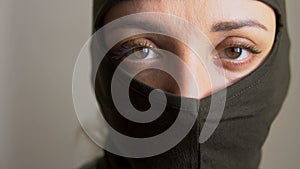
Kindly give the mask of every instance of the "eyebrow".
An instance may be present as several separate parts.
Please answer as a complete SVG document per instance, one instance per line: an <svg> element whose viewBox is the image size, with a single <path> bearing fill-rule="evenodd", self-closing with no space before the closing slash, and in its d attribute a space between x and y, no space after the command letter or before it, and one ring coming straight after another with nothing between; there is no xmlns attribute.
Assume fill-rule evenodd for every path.
<svg viewBox="0 0 300 169"><path fill-rule="evenodd" d="M217 32L232 31L238 29L240 29L246 27L254 27L262 29L266 31L268 31L268 29L262 24L257 21L253 20L246 20L244 21L236 21L220 22L213 25L211 29L211 32Z"/></svg>
<svg viewBox="0 0 300 169"><path fill-rule="evenodd" d="M160 32L167 33L167 29L162 25L160 25L152 21L145 21L137 19L138 20L130 20L130 22L122 23L121 27L118 25L114 25L110 27L110 30L126 29L126 28L130 29L134 28L136 29L140 29L151 32L154 30Z"/></svg>

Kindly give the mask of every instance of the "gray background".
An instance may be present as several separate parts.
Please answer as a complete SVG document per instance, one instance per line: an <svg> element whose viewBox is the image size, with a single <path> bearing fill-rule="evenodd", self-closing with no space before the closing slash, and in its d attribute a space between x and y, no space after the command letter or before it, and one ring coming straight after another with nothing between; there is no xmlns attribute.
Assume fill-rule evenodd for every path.
<svg viewBox="0 0 300 169"><path fill-rule="evenodd" d="M102 152L82 133L73 108L71 89L71 81L73 68L77 56L82 46L89 37L91 28L92 0L71 0L0 0L0 105L0 169L36 169L40 168L47 169L69 169L74 168ZM293 45L291 55L292 72L293 78L288 97L280 114L274 123L269 137L264 147L264 154L261 169L299 169L300 151L300 121L299 87L300 58L296 53L300 43L298 30L300 25L297 19L300 1L296 0L287 0L290 33Z"/></svg>

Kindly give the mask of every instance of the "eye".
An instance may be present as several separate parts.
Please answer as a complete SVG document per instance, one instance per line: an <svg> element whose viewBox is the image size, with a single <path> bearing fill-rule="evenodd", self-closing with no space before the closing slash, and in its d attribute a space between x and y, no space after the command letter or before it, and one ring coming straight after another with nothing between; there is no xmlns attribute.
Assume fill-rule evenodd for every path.
<svg viewBox="0 0 300 169"><path fill-rule="evenodd" d="M134 60L145 60L154 58L158 56L158 55L155 51L150 48L146 47L137 47L139 48L134 48L128 58Z"/></svg>
<svg viewBox="0 0 300 169"><path fill-rule="evenodd" d="M225 56L229 59L236 60L242 60L246 58L249 54L248 50L240 47L228 47L230 48L226 48L224 51Z"/></svg>
<svg viewBox="0 0 300 169"><path fill-rule="evenodd" d="M159 55L156 49L157 49L156 45L154 43L147 39L141 38L137 39L127 41L118 47L117 48L116 50L111 52L112 58L114 61L118 61L122 60L126 58L135 61L144 61L148 60L153 59L159 56Z"/></svg>
<svg viewBox="0 0 300 169"><path fill-rule="evenodd" d="M217 45L216 49L217 55L214 56L216 63L219 66L231 71L235 71L237 72L245 70L249 68L254 62L257 56L262 52L255 43L247 39L238 37L229 37L221 42L221 43ZM220 60L222 65L220 65L220 63L216 60Z"/></svg>

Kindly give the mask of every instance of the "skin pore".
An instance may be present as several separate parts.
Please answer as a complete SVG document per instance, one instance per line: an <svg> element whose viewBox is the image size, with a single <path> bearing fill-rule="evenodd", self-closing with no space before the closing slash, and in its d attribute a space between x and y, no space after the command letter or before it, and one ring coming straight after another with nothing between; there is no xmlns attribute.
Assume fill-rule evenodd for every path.
<svg viewBox="0 0 300 169"><path fill-rule="evenodd" d="M267 57L272 48L275 36L276 26L276 18L273 9L267 5L259 1L253 0L152 0L123 0L107 12L104 22L108 23L123 16L136 13L147 12L157 12L171 14L182 18L191 23L206 36L215 49L215 53L210 55L212 63L216 57L223 64L215 63L216 69L220 69L224 70L227 81L225 85L216 87L212 87L205 68L201 62L195 60L191 49L177 40L166 36L148 35L134 37L113 48L111 52L115 57L117 61L131 54L130 59L133 60L127 64L133 67L141 67L159 60L156 48L167 50L179 56L196 76L194 81L187 78L182 78L185 87L179 90L174 79L166 73L158 70L148 70L140 73L135 77L139 80L153 87L158 88L177 95L195 98L202 98L207 96L216 91L226 87L236 82L246 76L257 68ZM190 91L190 86L196 81L201 88L197 94ZM165 27L172 32L173 27Z"/></svg>

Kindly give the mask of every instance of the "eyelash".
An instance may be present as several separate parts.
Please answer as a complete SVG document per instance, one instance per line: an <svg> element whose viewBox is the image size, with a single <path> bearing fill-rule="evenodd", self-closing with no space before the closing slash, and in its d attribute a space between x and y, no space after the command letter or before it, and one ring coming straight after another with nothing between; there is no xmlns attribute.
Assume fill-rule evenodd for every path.
<svg viewBox="0 0 300 169"><path fill-rule="evenodd" d="M252 53L254 54L258 54L262 52L253 44L247 43L245 43L247 44L238 42L236 43L232 43L227 46L231 47L242 48L248 50Z"/></svg>
<svg viewBox="0 0 300 169"><path fill-rule="evenodd" d="M254 56L259 54L262 52L254 43L250 42L247 40L225 40L219 44L216 48L217 54L214 54L213 58L214 58L215 63L219 66L231 71L239 71L245 67L245 65L250 64L254 58ZM154 43L147 39L142 38L142 40L136 39L129 40L121 44L117 49L117 50L112 52L111 54L113 61L118 62L119 62L131 54L132 54L135 49L144 48L148 48L154 52L158 55L159 55L156 49L157 49L156 45ZM238 48L242 49L243 52L249 52L251 56L246 56L246 58L241 60L237 60L229 58L222 55L225 55L225 50L229 48ZM220 60L222 65L221 65L219 64L221 63L216 61Z"/></svg>
<svg viewBox="0 0 300 169"><path fill-rule="evenodd" d="M120 45L120 46L117 50L117 51L112 52L112 59L116 61L118 61L122 60L126 57L133 53L134 48L135 49L144 48L148 48L154 51L155 53L156 49L156 48L153 43L152 44L149 40L143 39L145 40L131 40L127 41ZM131 46L128 46L126 45L130 43L131 43Z"/></svg>
<svg viewBox="0 0 300 169"><path fill-rule="evenodd" d="M218 53L218 55L215 55L214 58L216 60L221 60L222 65L218 65L232 71L238 71L242 69L246 64L250 64L252 62L256 55L257 55L263 52L254 44L249 42L235 41L236 42L232 42L226 43L226 42L221 45L221 47L217 47L216 49ZM246 58L241 60L237 60L231 59L225 56L221 56L224 55L226 49L228 49L229 48L239 48L243 50L245 50L250 53L250 56L246 56Z"/></svg>

